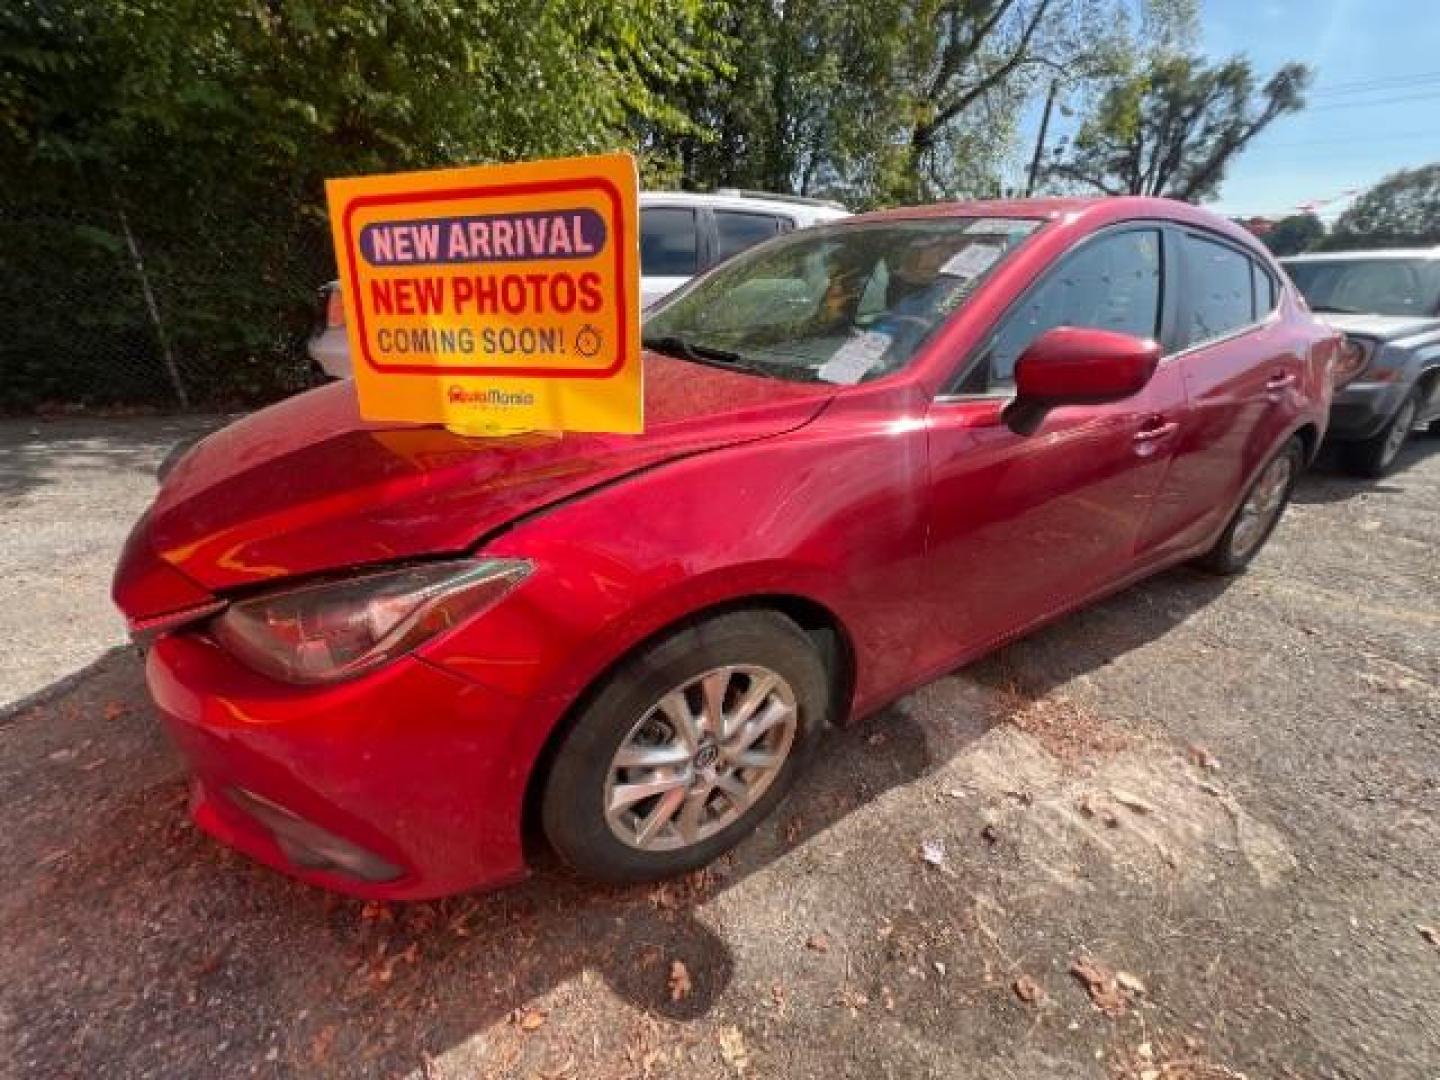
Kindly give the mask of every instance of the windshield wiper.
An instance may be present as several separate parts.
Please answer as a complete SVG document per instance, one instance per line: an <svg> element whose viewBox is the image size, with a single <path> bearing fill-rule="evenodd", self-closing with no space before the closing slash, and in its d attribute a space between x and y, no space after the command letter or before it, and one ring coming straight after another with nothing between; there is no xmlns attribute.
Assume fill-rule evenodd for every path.
<svg viewBox="0 0 1440 1080"><path fill-rule="evenodd" d="M668 334L642 337L644 347L675 356L688 361L732 371L775 378L785 381L819 382L816 371L807 367L778 363L744 355L737 352L695 342L677 335Z"/></svg>
<svg viewBox="0 0 1440 1080"><path fill-rule="evenodd" d="M754 370L742 355L732 351L692 342L677 335L659 335L642 338L642 344L647 348L674 355L693 362L706 363L729 369Z"/></svg>

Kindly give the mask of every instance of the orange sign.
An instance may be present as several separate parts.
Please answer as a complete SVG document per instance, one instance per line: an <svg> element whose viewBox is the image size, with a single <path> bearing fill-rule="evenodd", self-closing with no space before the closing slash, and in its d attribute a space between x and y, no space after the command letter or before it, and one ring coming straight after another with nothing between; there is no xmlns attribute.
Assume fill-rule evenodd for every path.
<svg viewBox="0 0 1440 1080"><path fill-rule="evenodd" d="M636 433L643 428L639 325L637 173L632 157L621 154L326 181L326 186L360 411L366 419L435 422L470 435L542 429Z"/></svg>

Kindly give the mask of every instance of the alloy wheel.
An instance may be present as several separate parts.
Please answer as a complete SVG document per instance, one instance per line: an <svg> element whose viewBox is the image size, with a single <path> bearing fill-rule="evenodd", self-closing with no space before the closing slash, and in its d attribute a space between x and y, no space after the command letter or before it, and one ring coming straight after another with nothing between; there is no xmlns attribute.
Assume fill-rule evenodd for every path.
<svg viewBox="0 0 1440 1080"><path fill-rule="evenodd" d="M604 812L608 826L618 839L640 850L676 850L702 842L741 818L779 776L794 744L798 728L797 700L789 684L773 670L754 665L730 665L703 672L668 691L632 726L610 763L604 794Z"/></svg>
<svg viewBox="0 0 1440 1080"><path fill-rule="evenodd" d="M1281 454L1271 461L1248 494L1232 533L1231 546L1233 557L1243 558L1264 539L1281 511L1295 470L1295 462L1290 454Z"/></svg>

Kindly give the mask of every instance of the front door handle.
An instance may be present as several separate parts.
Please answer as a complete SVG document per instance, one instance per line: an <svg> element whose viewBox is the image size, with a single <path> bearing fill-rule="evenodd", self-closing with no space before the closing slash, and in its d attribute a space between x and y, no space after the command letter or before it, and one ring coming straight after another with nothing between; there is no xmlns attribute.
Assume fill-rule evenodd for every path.
<svg viewBox="0 0 1440 1080"><path fill-rule="evenodd" d="M1179 425L1177 421L1162 421L1142 429L1132 437L1137 444L1150 444L1164 439L1174 434L1178 429Z"/></svg>
<svg viewBox="0 0 1440 1080"><path fill-rule="evenodd" d="M1270 377L1265 384L1267 392L1277 392L1293 387L1297 381L1297 376L1292 372L1278 372Z"/></svg>
<svg viewBox="0 0 1440 1080"><path fill-rule="evenodd" d="M1141 457L1147 457L1155 454L1161 443L1175 433L1179 427L1178 422L1158 416L1151 418L1146 422L1146 426L1133 435L1134 452Z"/></svg>

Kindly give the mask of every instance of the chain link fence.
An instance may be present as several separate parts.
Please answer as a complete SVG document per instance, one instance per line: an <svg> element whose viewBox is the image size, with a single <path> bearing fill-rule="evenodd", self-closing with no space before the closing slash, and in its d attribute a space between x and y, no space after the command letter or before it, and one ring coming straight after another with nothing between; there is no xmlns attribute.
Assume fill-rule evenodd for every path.
<svg viewBox="0 0 1440 1080"><path fill-rule="evenodd" d="M324 221L277 228L249 221L238 231L215 219L169 220L163 207L57 206L38 203L0 208L0 311L8 312L8 324L0 338L0 412L16 413L43 409L141 407L168 409L227 409L262 403L312 385L319 379L303 347L316 319L316 289L333 276L333 257Z"/></svg>

